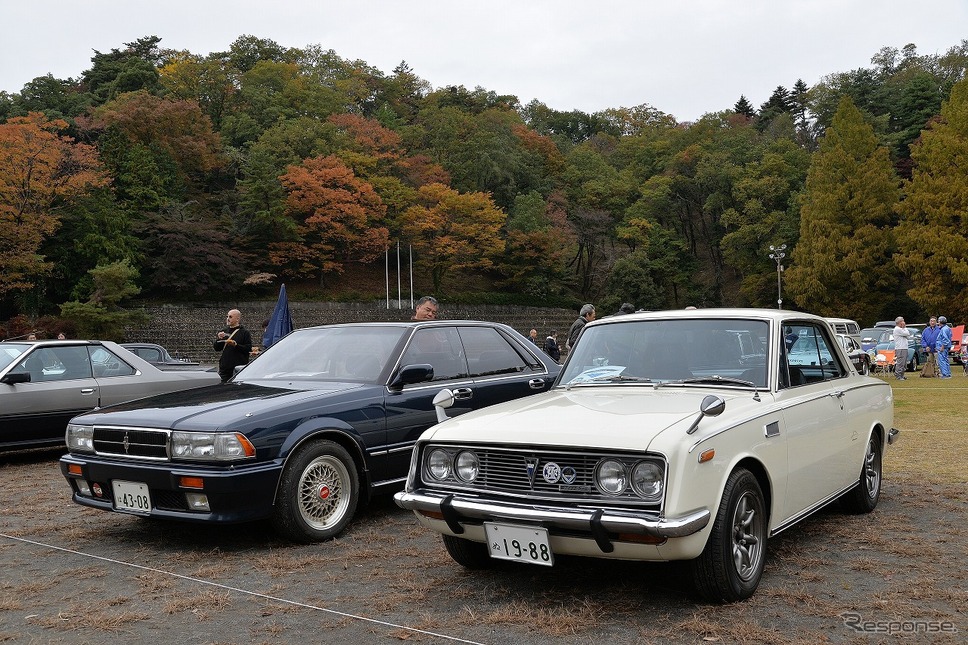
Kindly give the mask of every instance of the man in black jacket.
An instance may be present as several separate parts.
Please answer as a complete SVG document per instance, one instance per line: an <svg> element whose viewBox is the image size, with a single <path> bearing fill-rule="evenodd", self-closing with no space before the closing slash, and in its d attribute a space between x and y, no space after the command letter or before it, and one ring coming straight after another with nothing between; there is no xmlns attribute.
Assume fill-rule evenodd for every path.
<svg viewBox="0 0 968 645"><path fill-rule="evenodd" d="M249 331L241 325L241 311L234 309L228 312L226 318L226 327L217 333L213 346L215 350L221 352L218 372L223 383L233 377L235 366L247 364L252 347L252 339Z"/></svg>

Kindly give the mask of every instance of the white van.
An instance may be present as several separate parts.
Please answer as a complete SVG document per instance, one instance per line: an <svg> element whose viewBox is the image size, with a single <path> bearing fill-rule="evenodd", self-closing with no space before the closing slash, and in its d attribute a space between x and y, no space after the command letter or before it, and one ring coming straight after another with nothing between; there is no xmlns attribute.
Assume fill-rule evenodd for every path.
<svg viewBox="0 0 968 645"><path fill-rule="evenodd" d="M856 341L858 345L861 345L860 326L856 321L842 318L824 318L835 333L848 335Z"/></svg>

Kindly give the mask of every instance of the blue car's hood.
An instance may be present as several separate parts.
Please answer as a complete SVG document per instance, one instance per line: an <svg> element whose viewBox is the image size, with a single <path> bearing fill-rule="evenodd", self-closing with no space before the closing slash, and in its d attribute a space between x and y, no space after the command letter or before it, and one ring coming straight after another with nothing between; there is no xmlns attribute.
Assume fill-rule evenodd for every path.
<svg viewBox="0 0 968 645"><path fill-rule="evenodd" d="M75 417L74 423L106 425L119 425L171 429L216 430L254 416L260 416L269 411L295 407L306 401L329 397L364 386L358 383L304 382L262 382L222 384L160 395L103 408Z"/></svg>

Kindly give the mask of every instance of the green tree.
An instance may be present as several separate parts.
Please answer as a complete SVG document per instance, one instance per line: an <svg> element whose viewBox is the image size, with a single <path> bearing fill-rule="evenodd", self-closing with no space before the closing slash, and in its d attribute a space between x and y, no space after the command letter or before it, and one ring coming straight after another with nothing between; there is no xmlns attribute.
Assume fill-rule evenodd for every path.
<svg viewBox="0 0 968 645"><path fill-rule="evenodd" d="M884 269L890 266L893 249L893 211L900 197L899 181L893 170L887 149L879 144L876 135L849 97L844 97L834 118L811 161L801 208L800 239L792 254L792 265L786 274L786 285L790 296L804 309L825 316L849 316L862 321L877 317L898 288L894 272Z"/></svg>
<svg viewBox="0 0 968 645"><path fill-rule="evenodd" d="M954 86L949 99L941 108L941 118L922 133L919 142L912 146L912 159L915 164L912 179L906 188L906 199L897 206L901 219L897 229L898 252L895 257L896 265L912 279L913 287L906 293L927 311L943 314L954 320L968 319L968 198L968 180L963 169L968 168L968 79Z"/></svg>
<svg viewBox="0 0 968 645"><path fill-rule="evenodd" d="M85 302L74 300L61 305L61 316L73 322L78 334L82 337L122 341L125 327L145 322L145 315L139 311L126 310L121 306L122 302L140 293L140 289L135 285L139 273L126 259L108 264L100 265L89 271L91 278L91 290Z"/></svg>

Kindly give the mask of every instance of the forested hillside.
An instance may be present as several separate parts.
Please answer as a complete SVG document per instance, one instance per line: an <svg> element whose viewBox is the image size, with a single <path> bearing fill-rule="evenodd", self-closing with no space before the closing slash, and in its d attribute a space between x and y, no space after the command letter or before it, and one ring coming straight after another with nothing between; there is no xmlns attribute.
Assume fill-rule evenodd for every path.
<svg viewBox="0 0 968 645"><path fill-rule="evenodd" d="M124 305L136 297L160 300L227 300L275 293L279 282L293 283L304 298L383 297L339 278L350 272L383 274L386 249L412 249L414 269L427 289L441 297L567 306L589 300L608 312L625 300L645 309L693 306L776 306L778 269L769 247L784 244L783 306L863 320L941 313L956 321L968 316L968 80L968 40L939 55L919 55L914 45L875 52L868 68L832 73L812 88L799 79L777 79L777 90L758 109L739 93L733 106L714 106L697 122L684 123L648 104L595 112L561 111L480 88L432 87L403 62L389 74L316 45L293 50L266 39L242 35L225 51L204 56L165 49L160 38L146 37L94 57L80 78L60 79L41 74L16 93L0 92L0 321L16 317L21 326L40 315L61 315L104 335L124 322Z"/></svg>

